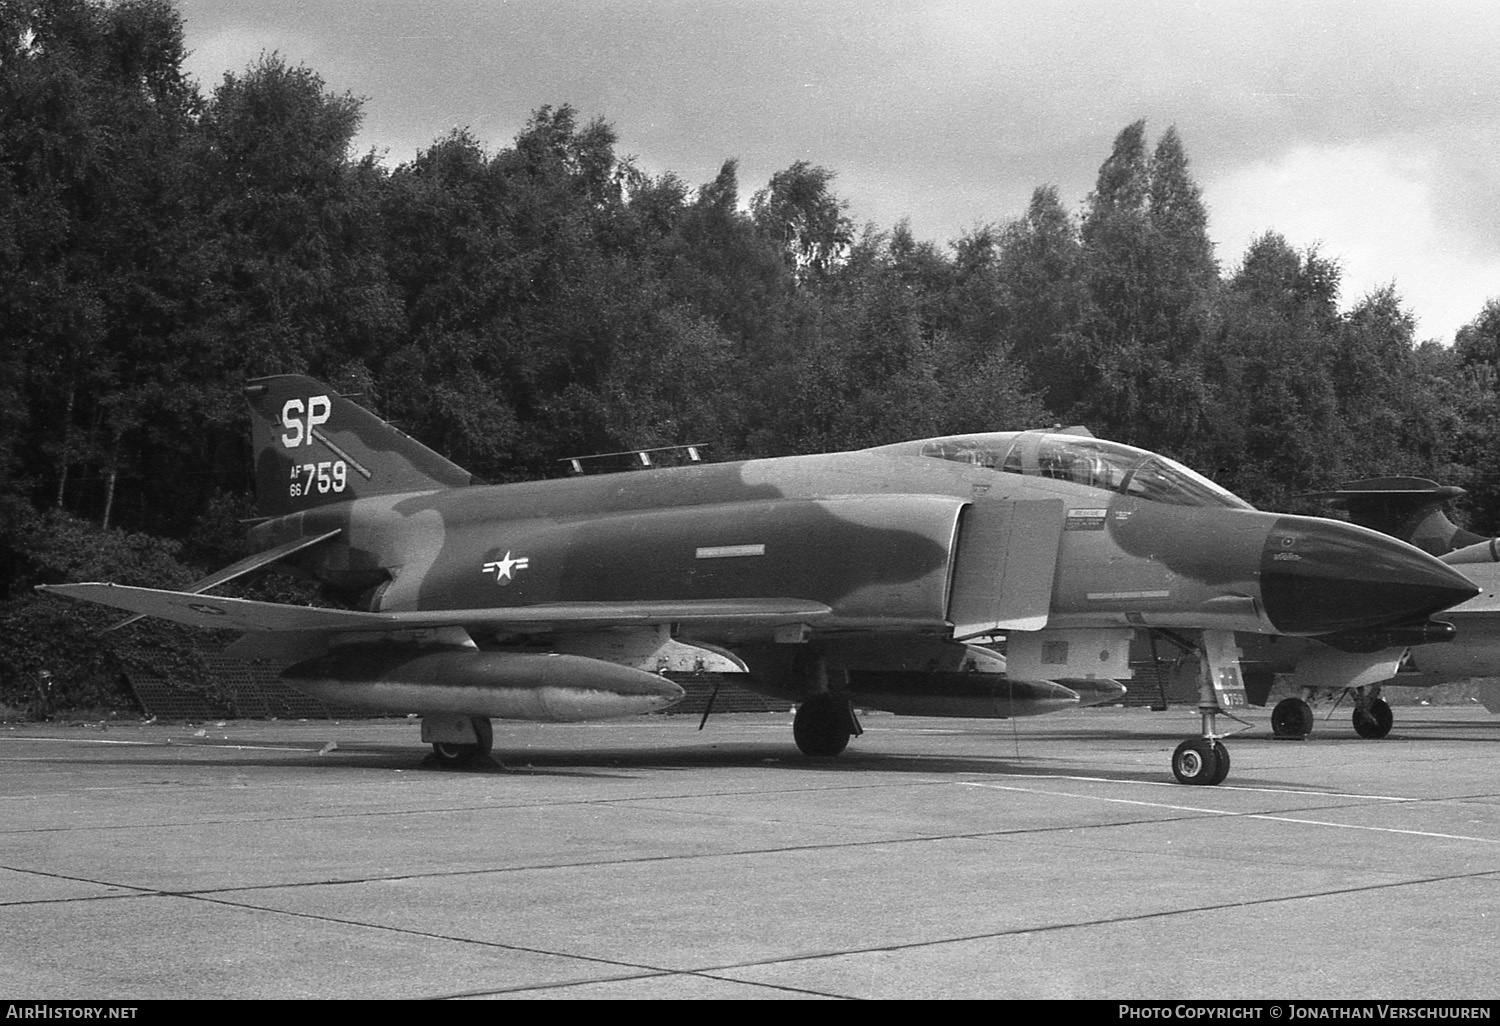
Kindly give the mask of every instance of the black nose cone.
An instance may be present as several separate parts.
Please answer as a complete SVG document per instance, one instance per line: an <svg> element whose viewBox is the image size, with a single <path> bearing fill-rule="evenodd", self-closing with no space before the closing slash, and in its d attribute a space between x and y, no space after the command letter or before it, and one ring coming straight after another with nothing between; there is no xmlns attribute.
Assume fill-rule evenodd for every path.
<svg viewBox="0 0 1500 1026"><path fill-rule="evenodd" d="M1287 634L1314 635L1421 619L1473 597L1479 590L1464 576L1414 547L1372 531L1336 521L1290 516L1276 520L1262 554L1260 587L1265 613L1277 630Z"/></svg>

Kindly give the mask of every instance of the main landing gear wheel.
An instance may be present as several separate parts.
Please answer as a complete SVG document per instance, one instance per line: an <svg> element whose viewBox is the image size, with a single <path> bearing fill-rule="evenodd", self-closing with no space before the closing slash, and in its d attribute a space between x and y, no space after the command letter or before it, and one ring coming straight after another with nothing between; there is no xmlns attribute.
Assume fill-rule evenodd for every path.
<svg viewBox="0 0 1500 1026"><path fill-rule="evenodd" d="M1362 738L1377 739L1387 736L1393 725L1393 713L1385 699L1377 698L1369 702L1368 706L1364 708L1356 707L1353 713L1353 727Z"/></svg>
<svg viewBox="0 0 1500 1026"><path fill-rule="evenodd" d="M1199 737L1183 741L1174 752L1172 760L1173 774L1180 783L1191 785L1212 786L1220 783L1228 776L1229 760L1227 749L1218 741Z"/></svg>
<svg viewBox="0 0 1500 1026"><path fill-rule="evenodd" d="M1309 705L1302 698L1285 698L1276 705L1272 713L1271 721L1274 737L1303 739L1312 732L1314 725L1314 715Z"/></svg>
<svg viewBox="0 0 1500 1026"><path fill-rule="evenodd" d="M816 757L832 757L843 753L855 731L852 711L847 700L833 695L822 695L809 700L799 706L794 718L793 733L798 748L806 755Z"/></svg>
<svg viewBox="0 0 1500 1026"><path fill-rule="evenodd" d="M472 717L471 722L477 739L476 743L433 742L432 746L436 763L443 769L460 769L467 768L490 753L493 743L493 734L491 722L487 717Z"/></svg>
<svg viewBox="0 0 1500 1026"><path fill-rule="evenodd" d="M1222 742L1215 740L1213 746L1218 763L1218 768L1208 782L1209 786L1216 786L1222 783L1228 776L1231 763L1229 752Z"/></svg>

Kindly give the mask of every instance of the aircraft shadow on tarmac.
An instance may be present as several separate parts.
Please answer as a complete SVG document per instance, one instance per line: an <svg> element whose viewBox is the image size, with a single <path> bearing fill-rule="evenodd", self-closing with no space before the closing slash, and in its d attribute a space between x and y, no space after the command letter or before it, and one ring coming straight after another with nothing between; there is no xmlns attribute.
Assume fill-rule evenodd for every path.
<svg viewBox="0 0 1500 1026"><path fill-rule="evenodd" d="M808 757L786 742L735 741L653 747L541 748L506 750L499 741L491 758L464 769L441 768L431 754L418 747L351 743L323 753L236 739L172 739L150 753L137 748L128 753L91 755L88 764L125 770L134 767L225 769L311 768L330 775L353 770L394 770L452 774L455 778L484 775L632 778L644 771L669 772L745 768L845 776L854 784L863 773L889 773L1018 776L1087 774L1084 765L1059 766L1052 734L1045 739L1021 739L1020 755L1016 755L1010 734L994 736L1007 747L991 756L849 750L835 758ZM1120 779L1161 780L1160 769L1109 774ZM76 770L78 758L61 756L27 760L30 764L48 763ZM182 749L212 752L211 758L184 760Z"/></svg>
<svg viewBox="0 0 1500 1026"><path fill-rule="evenodd" d="M836 759L810 757L781 742L737 741L655 747L531 748L508 751L498 743L492 757L462 769L443 768L421 747L351 743L323 753L226 738L208 742L182 739L164 743L159 750L91 754L89 764L126 771L148 767L184 771L308 769L332 776L371 770L450 774L456 779L487 775L631 780L650 772L660 773L732 769L756 769L845 778L850 786L859 785L860 777L872 773L1009 777L1104 777L1123 781L1162 782L1163 775L1158 767L1102 772L1082 762L1069 761L1068 746L1059 751L1057 734L1021 739L1018 755L1011 735L995 733L995 755L894 752L850 749ZM54 763L61 769L78 769L78 758L61 755L28 760L29 764ZM1094 746L1111 738L1092 734L1079 737ZM204 750L204 758L184 758L182 749ZM1140 743L1141 734L1119 736ZM1164 745L1176 737L1163 735Z"/></svg>
<svg viewBox="0 0 1500 1026"><path fill-rule="evenodd" d="M1159 768L1097 770L1073 754L1115 745L1129 746L1157 743L1170 747L1181 734L1174 721L1163 721L1158 730L1077 729L1012 730L1008 727L942 730L935 733L959 736L967 743L993 745L993 755L881 750L856 744L836 758L808 757L785 740L717 740L709 733L698 743L655 746L537 747L507 749L501 736L492 757L463 770L439 767L431 753L416 745L340 742L325 751L321 742L281 742L247 738L168 738L159 750L91 753L88 762L104 766L243 769L312 768L327 774L370 769L453 773L457 777L484 775L632 778L643 772L752 768L847 776L853 784L862 773L888 773L1011 776L1101 776L1124 781L1161 781ZM1236 742L1259 745L1380 746L1450 742L1498 744L1500 736L1493 723L1441 718L1396 731L1380 741L1365 740L1335 723L1319 723L1319 733L1306 740L1277 740L1256 725L1236 736ZM77 756L61 756L36 760L76 768ZM186 749L204 752L202 760L184 758ZM905 742L914 747L923 742L915 738Z"/></svg>

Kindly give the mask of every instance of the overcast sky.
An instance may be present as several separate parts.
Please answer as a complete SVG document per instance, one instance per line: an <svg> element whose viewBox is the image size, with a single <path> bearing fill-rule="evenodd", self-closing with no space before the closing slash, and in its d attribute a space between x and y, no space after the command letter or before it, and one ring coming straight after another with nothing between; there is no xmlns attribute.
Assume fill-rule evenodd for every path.
<svg viewBox="0 0 1500 1026"><path fill-rule="evenodd" d="M1077 211L1120 129L1145 117L1150 144L1175 124L1203 190L1220 264L1232 270L1251 239L1269 228L1342 263L1344 304L1392 282L1418 323L1418 338L1446 341L1500 292L1500 8L1491 0L1254 0L880 2L612 0L179 0L191 54L186 67L206 91L272 50L319 73L331 90L364 99L360 150L377 149L394 166L456 127L466 127L492 151L508 146L536 107L571 103L586 119L601 115L617 129L619 151L653 174L671 170L693 186L711 180L725 158L738 157L743 200L779 170L801 159L829 168L855 222L889 228L905 217L918 237L944 244L977 225L1016 218L1038 185L1050 184Z"/></svg>

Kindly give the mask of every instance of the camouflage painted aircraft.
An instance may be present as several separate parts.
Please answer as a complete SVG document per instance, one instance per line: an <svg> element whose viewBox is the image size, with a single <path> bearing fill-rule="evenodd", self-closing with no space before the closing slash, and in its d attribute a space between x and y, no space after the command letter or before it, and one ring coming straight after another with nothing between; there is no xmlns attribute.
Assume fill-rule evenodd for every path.
<svg viewBox="0 0 1500 1026"><path fill-rule="evenodd" d="M1455 526L1443 511L1447 502L1464 494L1465 489L1411 476L1354 481L1336 490L1311 495L1347 512L1352 522L1413 544L1464 574L1476 588L1478 595L1443 612L1443 620L1453 627L1409 631L1405 637L1387 630L1378 640L1343 650L1306 642L1271 642L1267 639L1246 640L1244 657L1260 671L1246 677L1250 703L1263 706L1268 699L1272 673L1287 672L1300 695L1282 699L1272 711L1272 727L1279 737L1304 737L1313 731L1315 717L1310 702L1351 698L1353 726L1360 736L1375 739L1388 735L1395 716L1380 692L1383 685L1422 687L1474 677L1500 677L1500 539L1486 538ZM1480 686L1480 698L1492 712L1500 712L1500 687Z"/></svg>
<svg viewBox="0 0 1500 1026"><path fill-rule="evenodd" d="M179 592L94 583L43 586L45 591L193 624L244 631L229 654L282 660L287 683L329 701L422 716L422 735L443 765L464 765L491 749L491 718L582 720L663 709L684 694L667 674L720 674L797 703L793 738L807 755L836 756L860 730L855 706L924 715L1012 717L1040 713L1119 693L1133 634L1148 629L1201 631L1203 736L1184 740L1172 757L1173 774L1184 783L1218 784L1230 768L1214 717L1245 704L1233 632L1298 637L1405 630L1475 593L1467 580L1422 551L1374 532L1337 521L1263 513L1171 459L1091 437L1030 431L935 438L846 452L490 486L309 377L279 375L249 383L261 523L250 531L261 552ZM210 588L272 563L312 578L342 608L312 608L205 595ZM1004 656L979 642L1005 635Z"/></svg>

